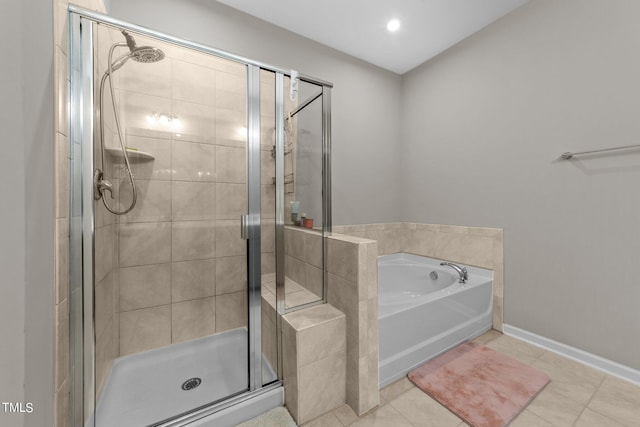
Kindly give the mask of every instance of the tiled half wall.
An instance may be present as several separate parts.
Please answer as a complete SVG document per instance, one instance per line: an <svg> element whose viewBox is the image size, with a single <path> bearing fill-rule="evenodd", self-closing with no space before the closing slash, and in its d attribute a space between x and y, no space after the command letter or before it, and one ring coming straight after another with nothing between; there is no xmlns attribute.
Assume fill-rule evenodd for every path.
<svg viewBox="0 0 640 427"><path fill-rule="evenodd" d="M366 412L379 404L378 375L378 342L377 259L377 244L374 240L346 235L333 234L327 238L326 244L327 293L327 301L345 314L347 334L347 361L346 402L359 415Z"/></svg>
<svg viewBox="0 0 640 427"><path fill-rule="evenodd" d="M283 369L286 406L298 424L303 424L345 404L346 358L346 346L345 315L329 304L321 304L287 314L282 317L282 341Z"/></svg>
<svg viewBox="0 0 640 427"><path fill-rule="evenodd" d="M327 303L344 313L346 322L346 401L356 413L362 414L378 405L379 401L378 382L377 273L377 259L378 250L376 241L365 238L334 233L325 239L326 251L326 285ZM287 227L285 234L285 251L287 255L286 262L295 266L290 271L287 265L288 274L293 274L307 294L321 296L321 281L316 279L315 269L322 265L322 237L318 231L297 227ZM290 295L286 295L289 303Z"/></svg>

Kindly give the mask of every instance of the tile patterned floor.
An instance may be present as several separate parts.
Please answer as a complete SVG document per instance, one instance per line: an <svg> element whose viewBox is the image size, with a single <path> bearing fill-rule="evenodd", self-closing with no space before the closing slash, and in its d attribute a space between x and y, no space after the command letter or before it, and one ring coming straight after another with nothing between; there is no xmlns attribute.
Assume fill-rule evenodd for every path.
<svg viewBox="0 0 640 427"><path fill-rule="evenodd" d="M490 331L475 340L495 350L511 356L543 371L550 376L551 382L509 426L514 427L640 427L640 387L568 359L495 331ZM359 418L347 404L308 423L303 427L342 427L346 426L365 427L463 427L468 425L404 378L382 389L380 406Z"/></svg>

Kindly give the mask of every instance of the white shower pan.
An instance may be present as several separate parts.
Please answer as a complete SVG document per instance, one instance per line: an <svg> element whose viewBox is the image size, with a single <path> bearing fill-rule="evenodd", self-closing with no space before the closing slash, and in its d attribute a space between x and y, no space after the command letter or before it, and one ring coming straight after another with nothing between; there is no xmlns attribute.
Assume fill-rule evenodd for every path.
<svg viewBox="0 0 640 427"><path fill-rule="evenodd" d="M246 391L249 383L248 366L247 329L239 328L233 330L116 359L96 406L95 427L135 427L161 425L165 420L224 399L231 395ZM226 411L226 421L218 419L213 425L220 426L234 425L282 404L282 391L272 395L266 407L257 405L253 411L243 405L241 414L229 416L229 407ZM263 357L264 378L278 378L269 364ZM207 425L215 419L215 414L191 425Z"/></svg>

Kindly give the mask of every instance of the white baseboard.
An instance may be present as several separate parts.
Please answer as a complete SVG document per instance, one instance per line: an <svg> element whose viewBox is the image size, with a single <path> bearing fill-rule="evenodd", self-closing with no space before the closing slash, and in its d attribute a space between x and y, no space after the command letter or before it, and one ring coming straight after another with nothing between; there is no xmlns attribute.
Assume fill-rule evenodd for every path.
<svg viewBox="0 0 640 427"><path fill-rule="evenodd" d="M504 324L503 329L504 334L508 335L558 354L625 380L640 386L640 371L618 363L550 339L530 332L510 325Z"/></svg>

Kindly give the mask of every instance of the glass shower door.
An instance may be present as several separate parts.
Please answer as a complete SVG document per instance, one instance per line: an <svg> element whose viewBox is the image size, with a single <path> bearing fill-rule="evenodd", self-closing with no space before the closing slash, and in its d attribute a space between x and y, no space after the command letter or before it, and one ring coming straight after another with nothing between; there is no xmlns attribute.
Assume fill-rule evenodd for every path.
<svg viewBox="0 0 640 427"><path fill-rule="evenodd" d="M285 74L261 69L260 74L260 98L261 130L260 135L261 237L262 349L267 367L275 369L280 361L278 351L278 316L297 309L324 301L325 296L324 251L324 237L330 229L330 219L325 215L329 208L325 202L328 156L327 119L324 98L329 96L330 89L301 79L297 81L298 95L291 96L291 78ZM263 385L278 378L274 372L269 369L263 371Z"/></svg>
<svg viewBox="0 0 640 427"><path fill-rule="evenodd" d="M328 96L326 87L302 80L297 83L298 91L297 96L292 99L289 95L290 79L286 77L285 85L281 175L283 184L285 216L284 221L284 256L283 275L277 279L285 284L284 310L291 310L323 301L325 297L324 248L325 236L330 227L329 219L326 215L327 199L324 194L327 187L324 180L327 176L326 159L325 121L323 99Z"/></svg>
<svg viewBox="0 0 640 427"><path fill-rule="evenodd" d="M83 180L74 180L74 202L85 205L78 214L87 219L82 236L90 261L76 266L84 277L85 319L94 319L93 324L84 323L85 412L76 410L78 426L93 418L95 427L155 425L277 380L274 368L262 363L262 347L277 348L260 331L261 317L260 278L260 184L251 181L260 170L252 159L260 155L259 109L251 103L258 85L250 83L257 67L211 55L159 38L76 16L82 23L82 39L74 32L75 52L84 51L72 65L72 91L80 106L72 115L74 170ZM100 169L104 185L101 199L95 201L89 188L94 169ZM135 56L138 49L155 53L151 63ZM248 219L249 240L242 239L241 215ZM124 158L121 142L125 147L130 166ZM81 365L82 354L73 361Z"/></svg>
<svg viewBox="0 0 640 427"><path fill-rule="evenodd" d="M133 190L119 142L122 136L128 154L136 188L136 204L128 214L116 215L105 212L102 199L96 202L96 266L102 265L100 253L102 234L111 233L117 242L111 265L96 271L96 426L146 425L166 420L198 407L220 401L249 388L247 284L247 243L240 236L240 215L247 212L247 66L132 33L127 33L140 46L150 46L164 53L162 60L154 63L136 62L134 56L116 71L111 70L116 103L109 99L102 103L101 118L104 122L105 168L111 168L115 197L106 202L117 202L116 209L122 212L133 202ZM96 38L96 82L106 73L113 59L105 58L113 45L118 46L119 54L129 55L129 46L119 46L125 37L119 29L97 24ZM102 164L102 148L95 144L96 164ZM112 291L116 310L109 310ZM116 124L116 113L120 122L120 136ZM108 321L115 324L112 333Z"/></svg>

